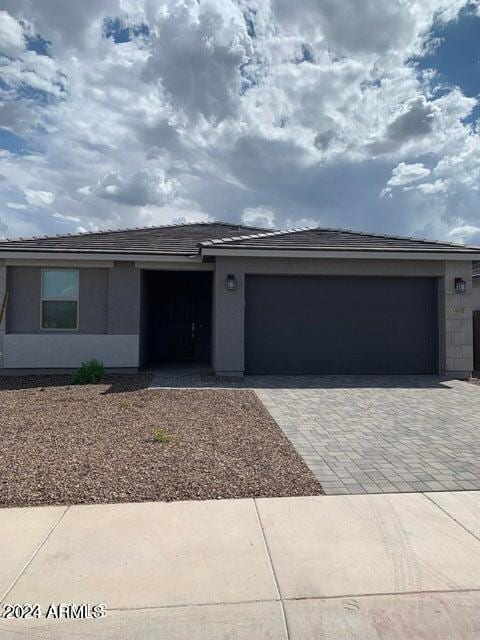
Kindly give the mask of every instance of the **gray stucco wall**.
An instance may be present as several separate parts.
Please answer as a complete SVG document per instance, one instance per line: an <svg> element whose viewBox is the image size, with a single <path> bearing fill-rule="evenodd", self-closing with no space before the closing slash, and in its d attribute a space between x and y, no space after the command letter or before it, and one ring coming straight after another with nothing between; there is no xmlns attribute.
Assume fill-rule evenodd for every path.
<svg viewBox="0 0 480 640"><path fill-rule="evenodd" d="M7 317L7 333L21 333L25 334L46 333L40 326L41 276L41 267L27 267L9 266L7 272L7 284L9 292L9 297ZM79 327L76 333L85 334L106 334L107 330L108 269L100 268L80 268L79 273ZM49 329L47 333L53 333Z"/></svg>
<svg viewBox="0 0 480 640"><path fill-rule="evenodd" d="M141 270L136 268L134 263L127 263L116 262L114 268L110 270L110 278L108 298L108 334L139 334L140 324L140 318Z"/></svg>
<svg viewBox="0 0 480 640"><path fill-rule="evenodd" d="M244 370L244 322L245 274L305 275L424 276L437 277L439 282L439 369L444 375L461 376L472 369L472 342L471 319L472 290L470 261L415 261L411 260L301 259L286 258L282 259L221 257L216 259L216 268L214 280L213 343L213 366L218 373L229 375L242 375ZM455 277L463 277L467 282L467 294L454 294L453 283ZM235 274L238 289L229 292L224 285L228 273Z"/></svg>
<svg viewBox="0 0 480 640"><path fill-rule="evenodd" d="M5 352L4 365L5 369L74 369L79 367L82 362L92 358L96 358L109 368L130 368L138 366L138 357L139 349L138 336L132 335L84 334L66 334L51 333L47 334L5 334Z"/></svg>
<svg viewBox="0 0 480 640"><path fill-rule="evenodd" d="M134 263L116 263L111 269L94 266L79 267L79 331L45 331L40 328L41 266L8 266L6 279L9 296L6 331L4 338L4 351L3 365L5 369L21 369L76 368L83 360L94 358L101 360L107 367L118 368L139 367L140 270L135 268ZM0 263L0 294L2 290L2 275L5 271ZM0 328L0 346L2 343L2 328ZM45 264L45 268L51 268L55 265Z"/></svg>
<svg viewBox="0 0 480 640"><path fill-rule="evenodd" d="M140 366L145 365L148 360L148 343L147 339L148 323L148 313L147 294L146 275L144 271L142 271L140 277L140 325L139 348L139 360Z"/></svg>

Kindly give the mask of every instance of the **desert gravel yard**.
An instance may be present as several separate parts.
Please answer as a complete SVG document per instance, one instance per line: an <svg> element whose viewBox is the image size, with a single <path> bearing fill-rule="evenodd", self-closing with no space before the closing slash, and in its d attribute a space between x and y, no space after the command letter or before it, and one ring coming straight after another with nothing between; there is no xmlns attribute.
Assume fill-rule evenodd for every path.
<svg viewBox="0 0 480 640"><path fill-rule="evenodd" d="M14 506L86 503L314 495L321 493L321 486L253 392L248 390L147 390L149 375L108 376L101 385L73 386L65 376L0 378L0 506ZM159 428L168 434L168 442L157 441L152 435Z"/></svg>

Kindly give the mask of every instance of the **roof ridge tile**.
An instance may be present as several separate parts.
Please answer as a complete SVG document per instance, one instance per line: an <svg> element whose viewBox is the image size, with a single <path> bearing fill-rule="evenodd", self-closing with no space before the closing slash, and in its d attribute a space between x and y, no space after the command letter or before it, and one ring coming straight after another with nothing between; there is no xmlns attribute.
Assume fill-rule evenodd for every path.
<svg viewBox="0 0 480 640"><path fill-rule="evenodd" d="M240 239L245 239L245 240L257 237L270 237L280 235L285 235L310 230L314 230L307 227L304 228L266 231L264 233L252 234L243 237L229 236L224 238L207 240L198 243L198 246L207 246L214 243L224 243L226 244Z"/></svg>

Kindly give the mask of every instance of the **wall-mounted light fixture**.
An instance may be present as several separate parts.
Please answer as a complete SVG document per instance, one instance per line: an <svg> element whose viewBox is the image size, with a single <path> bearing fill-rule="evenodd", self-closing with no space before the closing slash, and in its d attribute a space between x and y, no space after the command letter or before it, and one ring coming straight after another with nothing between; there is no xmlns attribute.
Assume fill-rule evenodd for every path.
<svg viewBox="0 0 480 640"><path fill-rule="evenodd" d="M237 285L235 275L231 274L228 274L226 280L226 288L231 291L235 290Z"/></svg>
<svg viewBox="0 0 480 640"><path fill-rule="evenodd" d="M461 294L466 292L466 281L461 278L457 277L454 281L455 292Z"/></svg>

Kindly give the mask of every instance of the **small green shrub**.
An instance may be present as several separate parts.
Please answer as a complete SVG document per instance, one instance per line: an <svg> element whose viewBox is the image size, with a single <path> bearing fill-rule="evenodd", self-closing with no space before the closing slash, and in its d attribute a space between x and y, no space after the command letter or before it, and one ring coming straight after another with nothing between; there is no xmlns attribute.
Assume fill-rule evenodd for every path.
<svg viewBox="0 0 480 640"><path fill-rule="evenodd" d="M89 384L99 384L105 373L105 369L103 364L97 360L93 359L82 363L80 367L73 375L72 380L72 384L84 385Z"/></svg>
<svg viewBox="0 0 480 640"><path fill-rule="evenodd" d="M168 442L170 440L170 436L169 435L163 428L159 427L152 430L152 434L155 441L159 442L164 443Z"/></svg>

